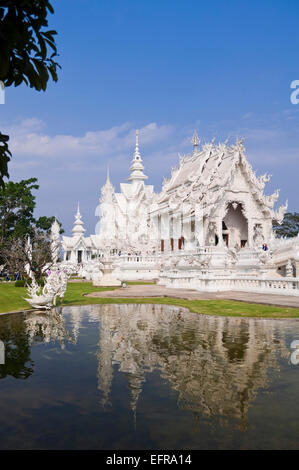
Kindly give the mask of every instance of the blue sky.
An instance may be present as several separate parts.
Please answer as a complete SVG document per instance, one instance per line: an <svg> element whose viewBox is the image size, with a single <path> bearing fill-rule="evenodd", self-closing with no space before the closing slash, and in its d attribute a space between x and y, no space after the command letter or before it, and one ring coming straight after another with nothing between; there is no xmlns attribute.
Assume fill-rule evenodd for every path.
<svg viewBox="0 0 299 470"><path fill-rule="evenodd" d="M237 136L244 136L248 159L258 174L268 172L274 176L265 189L268 194L281 187L280 204L289 199L289 209L299 211L298 179L299 171L299 106L290 103L290 83L299 77L299 0L245 1L147 0L53 0L55 14L50 16L50 27L58 31L57 42L61 67L58 84L50 84L47 91L39 93L23 86L6 89L6 104L0 106L0 129L10 133L13 157L10 167L11 180L36 176L41 184L37 196L37 215L55 215L62 221L67 233L71 228L78 199L88 234L93 233L97 220L94 213L109 161L112 181L116 188L127 178L134 147L134 129L140 128L140 148L149 180L159 192L164 175L169 176L171 167L177 164L179 155L191 150L190 140L195 127L203 143L216 136L216 142L228 138L233 142Z"/></svg>

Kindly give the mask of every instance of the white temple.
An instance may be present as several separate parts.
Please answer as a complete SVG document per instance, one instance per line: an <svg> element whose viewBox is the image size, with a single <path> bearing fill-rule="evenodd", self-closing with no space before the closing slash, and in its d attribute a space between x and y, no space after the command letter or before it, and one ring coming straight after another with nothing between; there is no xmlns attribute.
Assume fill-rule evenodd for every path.
<svg viewBox="0 0 299 470"><path fill-rule="evenodd" d="M175 288L186 287L201 290L274 290L287 293L299 293L299 236L288 240L276 238L272 228L273 223L281 223L288 203L276 210L274 206L279 196L279 190L268 196L264 194L264 186L270 179L270 175L257 176L246 158L243 141L237 140L235 144L229 146L227 141L216 145L214 140L201 146L196 131L192 140L193 152L180 158L178 167L173 169L169 179L164 179L161 193L155 193L152 185L144 184L147 179L139 149L138 132L137 130L135 152L131 164L128 182L120 184L120 193L115 192L108 170L106 183L101 190L100 202L95 214L100 218L95 234L85 237L79 206L75 218L72 237L63 237L64 260L81 265L99 261L104 256L114 256L115 273L119 279L157 279L160 284Z"/></svg>

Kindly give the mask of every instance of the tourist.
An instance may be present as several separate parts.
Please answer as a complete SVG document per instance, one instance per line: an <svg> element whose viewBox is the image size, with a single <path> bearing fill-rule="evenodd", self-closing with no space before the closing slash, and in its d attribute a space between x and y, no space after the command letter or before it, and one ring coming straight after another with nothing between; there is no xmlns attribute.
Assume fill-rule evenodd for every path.
<svg viewBox="0 0 299 470"><path fill-rule="evenodd" d="M9 274L7 270L5 272L5 282L10 282Z"/></svg>

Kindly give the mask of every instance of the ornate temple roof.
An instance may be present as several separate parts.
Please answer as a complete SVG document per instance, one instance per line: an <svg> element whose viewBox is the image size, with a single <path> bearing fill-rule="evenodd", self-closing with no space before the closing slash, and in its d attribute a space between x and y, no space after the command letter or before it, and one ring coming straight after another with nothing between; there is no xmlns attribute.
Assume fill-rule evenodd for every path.
<svg viewBox="0 0 299 470"><path fill-rule="evenodd" d="M193 153L180 158L179 166L172 169L171 177L164 180L162 190L155 202L161 207L170 203L174 207L184 202L199 203L204 210L205 215L208 215L218 202L222 201L224 192L230 188L234 177L237 171L240 170L244 176L250 187L250 191L264 213L278 221L282 218L287 205L281 207L278 212L273 211L272 209L279 195L279 190L270 196L263 195L264 184L269 181L270 175L264 175L258 178L252 168L245 156L245 149L242 141L237 139L236 143L232 145L227 145L227 141L216 146L213 141L209 143L204 144L200 150L199 146L200 142L195 131L192 142L194 148Z"/></svg>

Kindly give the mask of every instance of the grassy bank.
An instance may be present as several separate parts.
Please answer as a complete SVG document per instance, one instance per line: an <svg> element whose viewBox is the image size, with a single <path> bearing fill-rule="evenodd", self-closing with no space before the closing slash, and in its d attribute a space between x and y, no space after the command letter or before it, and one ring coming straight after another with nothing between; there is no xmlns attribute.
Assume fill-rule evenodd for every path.
<svg viewBox="0 0 299 470"><path fill-rule="evenodd" d="M93 287L91 283L69 283L64 299L63 305L79 305L119 303L126 304L139 304L143 303L152 304L160 304L181 306L187 308L192 312L202 314L224 316L232 316L236 317L240 316L268 318L299 318L299 309L256 304L225 300L186 300L166 297L158 298L99 298L85 297L87 293L109 290L113 288L105 288ZM11 311L16 311L28 309L30 305L21 298L26 296L26 288L16 288L13 283L9 283L0 285L0 313Z"/></svg>
<svg viewBox="0 0 299 470"><path fill-rule="evenodd" d="M63 305L75 305L104 304L119 303L126 304L130 303L135 304L147 303L148 304L160 304L181 306L186 308L195 313L211 315L228 316L243 316L252 317L275 318L299 318L299 309L240 302L236 301L222 300L186 300L167 297L157 298L106 298L84 297L84 294L105 289L93 288L90 284L69 284L68 289L64 298Z"/></svg>
<svg viewBox="0 0 299 470"><path fill-rule="evenodd" d="M15 287L14 282L9 283L0 283L0 313L15 311L20 311L30 309L30 306L23 298L27 296L26 288L20 287ZM75 304L81 304L91 303L93 302L85 302L83 295L88 293L109 290L114 288L107 288L93 287L91 283L69 283L67 291L65 295L65 299L68 304L71 298Z"/></svg>

